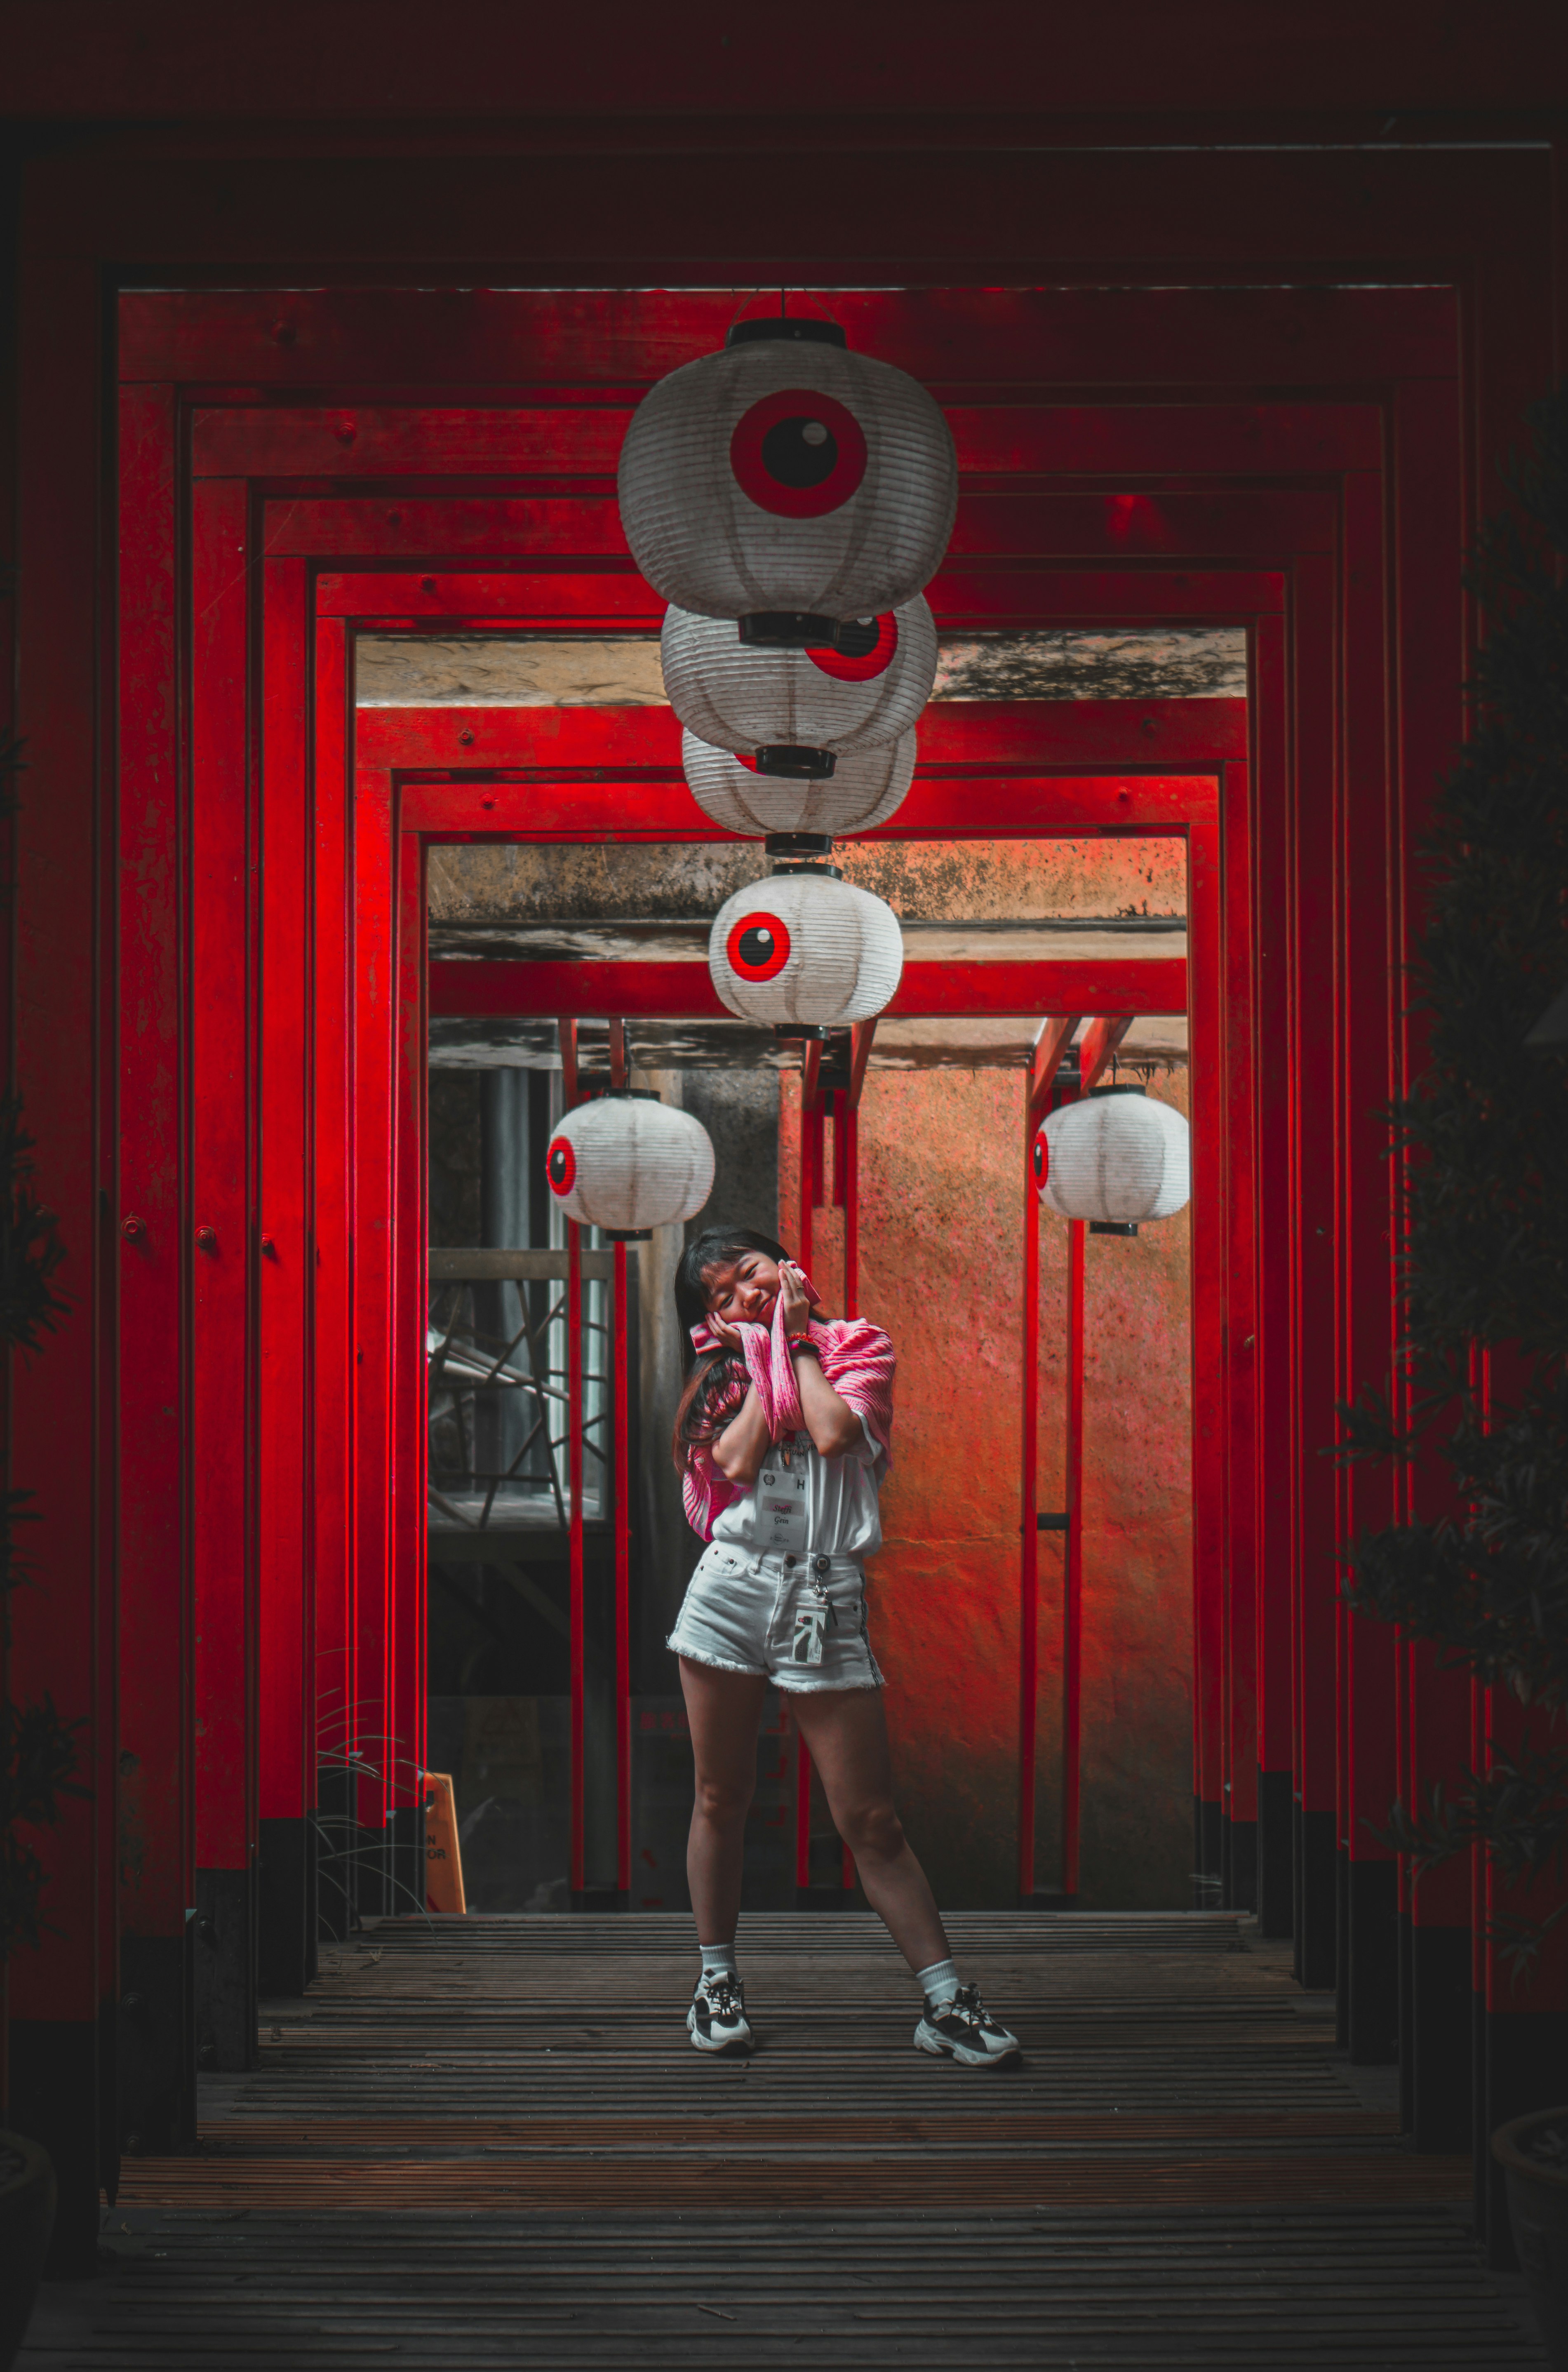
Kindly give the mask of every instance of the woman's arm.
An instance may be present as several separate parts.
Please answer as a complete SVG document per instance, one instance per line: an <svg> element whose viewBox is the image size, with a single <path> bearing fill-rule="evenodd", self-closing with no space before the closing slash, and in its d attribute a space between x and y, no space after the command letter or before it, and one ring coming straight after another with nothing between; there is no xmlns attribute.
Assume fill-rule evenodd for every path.
<svg viewBox="0 0 1568 2372"><path fill-rule="evenodd" d="M713 1460L727 1482L745 1488L755 1482L772 1442L757 1390L750 1385L739 1410L725 1431L714 1439L712 1449Z"/></svg>
<svg viewBox="0 0 1568 2372"><path fill-rule="evenodd" d="M792 1347L791 1355L806 1428L820 1456L838 1456L859 1445L865 1437L859 1414L828 1382L815 1353Z"/></svg>
<svg viewBox="0 0 1568 2372"><path fill-rule="evenodd" d="M820 1456L841 1456L864 1439L859 1413L830 1385L814 1353L807 1345L807 1330L811 1311L803 1271L795 1262L780 1262L784 1331L792 1346L790 1354L806 1428Z"/></svg>

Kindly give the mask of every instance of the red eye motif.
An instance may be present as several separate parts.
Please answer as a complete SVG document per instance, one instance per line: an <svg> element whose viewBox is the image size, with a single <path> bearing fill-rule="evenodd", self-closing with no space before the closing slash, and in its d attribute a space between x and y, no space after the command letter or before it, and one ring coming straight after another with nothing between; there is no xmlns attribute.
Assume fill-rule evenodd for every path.
<svg viewBox="0 0 1568 2372"><path fill-rule="evenodd" d="M789 932L780 918L761 911L743 915L731 928L726 945L726 959L732 971L743 980L759 983L775 978L788 961L791 947Z"/></svg>
<svg viewBox="0 0 1568 2372"><path fill-rule="evenodd" d="M730 467L737 483L750 500L774 516L801 518L823 517L839 508L858 491L868 460L865 436L854 415L838 401L808 390L784 390L753 403L737 424L730 442Z"/></svg>
<svg viewBox="0 0 1568 2372"><path fill-rule="evenodd" d="M889 669L898 649L899 633L896 616L891 613L872 620L857 622L842 639L865 645L865 649L843 649L833 646L809 647L807 654L816 667L830 678L845 682L864 682L875 680Z"/></svg>
<svg viewBox="0 0 1568 2372"><path fill-rule="evenodd" d="M548 1181L556 1195L563 1196L571 1191L575 1176L575 1156L571 1143L566 1138L559 1136L552 1140L548 1151L546 1166Z"/></svg>
<svg viewBox="0 0 1568 2372"><path fill-rule="evenodd" d="M1045 1134L1042 1130L1035 1138L1032 1153L1032 1165L1033 1174L1037 1186L1042 1186L1047 1178L1049 1167L1049 1147Z"/></svg>

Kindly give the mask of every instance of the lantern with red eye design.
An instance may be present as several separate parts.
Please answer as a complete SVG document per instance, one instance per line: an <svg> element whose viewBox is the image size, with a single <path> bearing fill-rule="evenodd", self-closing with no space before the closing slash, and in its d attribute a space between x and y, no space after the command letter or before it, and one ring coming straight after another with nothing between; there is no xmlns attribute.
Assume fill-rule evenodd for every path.
<svg viewBox="0 0 1568 2372"><path fill-rule="evenodd" d="M716 992L730 1012L761 1024L838 1025L868 1018L882 1010L896 990L902 968L902 938L897 920L886 903L825 868L801 867L738 891L719 911L709 936L709 969Z"/></svg>
<svg viewBox="0 0 1568 2372"><path fill-rule="evenodd" d="M611 1091L573 1110L561 1122L547 1151L546 1172L551 1189L569 1218L622 1236L683 1221L701 1210L711 1192L714 1166L712 1142L697 1119L645 1091Z"/></svg>
<svg viewBox="0 0 1568 2372"><path fill-rule="evenodd" d="M922 596L877 624L876 644L858 658L842 659L837 652L759 647L740 643L733 626L672 607L667 612L661 634L661 660L666 691L679 718L695 737L725 751L818 753L826 760L898 741L914 723L933 690L938 656L935 622ZM798 773L830 774L828 763L802 762Z"/></svg>
<svg viewBox="0 0 1568 2372"><path fill-rule="evenodd" d="M911 785L916 760L917 738L912 728L895 741L851 750L837 759L832 774L793 779L761 773L754 760L722 751L687 730L682 738L682 760L688 784L703 812L727 831L746 836L807 832L834 839L871 831L895 814Z"/></svg>
<svg viewBox="0 0 1568 2372"><path fill-rule="evenodd" d="M842 507L855 494L865 477L867 459L865 437L854 415L833 398L809 389L788 388L761 399L738 421L730 440L730 469L740 489L764 511L787 518L820 518Z"/></svg>
<svg viewBox="0 0 1568 2372"><path fill-rule="evenodd" d="M1049 1169L1049 1145L1043 1128L1037 1134L1033 1143L1031 1162L1032 1173L1038 1190L1043 1197Z"/></svg>
<svg viewBox="0 0 1568 2372"><path fill-rule="evenodd" d="M638 406L623 444L617 472L622 525L636 565L659 595L699 615L726 620L803 612L831 624L885 612L908 601L934 575L950 537L957 499L956 455L943 413L917 382L890 365L846 351L842 331L826 321L782 320L738 323L725 352L691 362L657 383Z"/></svg>
<svg viewBox="0 0 1568 2372"><path fill-rule="evenodd" d="M730 926L725 941L726 962L738 979L758 984L778 976L789 959L792 943L788 928L782 919L770 912L761 911L741 914Z"/></svg>
<svg viewBox="0 0 1568 2372"><path fill-rule="evenodd" d="M557 1135L552 1140L548 1151L546 1163L547 1180L553 1192L563 1198L570 1193L575 1180L575 1157L570 1139L564 1135Z"/></svg>
<svg viewBox="0 0 1568 2372"><path fill-rule="evenodd" d="M889 612L882 616L857 622L841 635L838 645L821 646L807 645L807 656L821 671L836 680L848 683L870 683L888 670L896 657L900 638L897 613Z"/></svg>

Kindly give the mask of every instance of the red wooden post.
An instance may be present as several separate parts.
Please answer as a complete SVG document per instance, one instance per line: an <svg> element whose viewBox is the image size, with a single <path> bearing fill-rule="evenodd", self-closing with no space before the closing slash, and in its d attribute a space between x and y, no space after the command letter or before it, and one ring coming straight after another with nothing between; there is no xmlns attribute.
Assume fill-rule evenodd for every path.
<svg viewBox="0 0 1568 2372"><path fill-rule="evenodd" d="M122 959L109 1058L120 1089L116 1154L123 1212L134 1215L135 1232L114 1236L119 1257L117 1327L134 1387L122 1395L118 1466L118 1587L122 1605L138 1610L122 1630L118 1660L119 1747L88 1779L119 1808L118 1894L122 1989L138 2003L134 2050L120 2063L115 2137L134 2133L145 2149L180 2147L192 2138L194 2113L187 1912L193 1899L190 1564L185 1522L187 1422L186 1288L192 1263L181 1159L185 1122L183 812L167 788L180 778L176 522L165 497L177 450L172 390L153 385L122 391L120 428L121 492L134 529L122 548L118 607L121 662L143 689L121 717L117 861L110 869ZM67 1244L73 1272L92 1259L91 1240ZM32 1955L18 1953L11 1964L15 1982ZM30 1379L20 1384L18 1413L30 1396ZM25 1589L16 1597L18 1615L35 1593ZM41 1179L53 1166L40 1145ZM243 1244L228 1246L243 1270Z"/></svg>
<svg viewBox="0 0 1568 2372"><path fill-rule="evenodd" d="M251 1466L252 1254L256 1225L252 1087L257 845L248 738L249 607L243 558L250 541L249 493L243 482L210 480L195 489L192 521L192 890L191 970L191 1512L194 1602L196 2009L197 2043L206 2066L236 2072L255 2064L255 1567L250 1547L255 1511Z"/></svg>
<svg viewBox="0 0 1568 2372"><path fill-rule="evenodd" d="M391 1413L391 1527L389 1562L390 1743L388 1755L389 1858L392 1909L403 1911L424 1904L424 1773L426 1725L427 1373L424 1346L427 1308L428 1192L425 984L428 905L424 843L419 834L402 829L396 840L395 1097L392 1110L394 1326L396 1333Z"/></svg>
<svg viewBox="0 0 1568 2372"><path fill-rule="evenodd" d="M841 1198L844 1211L844 1307L846 1317L859 1316L859 1174L858 1114L877 1022L875 1018L851 1026L850 1082L840 1097L840 1117L835 1122L835 1157L839 1131L843 1134L843 1191Z"/></svg>
<svg viewBox="0 0 1568 2372"><path fill-rule="evenodd" d="M312 1692L310 1799L322 1814L321 1852L332 1857L319 1871L318 1897L323 1928L340 1940L349 1932L351 1884L345 1854L355 1797L346 1768L355 1736L357 1617L355 1587L354 1455L357 1413L354 1290L354 1110L352 1090L352 785L347 640L341 617L319 618L315 649L312 857L312 1205L307 1254L310 1281L309 1479L314 1622L307 1680Z"/></svg>
<svg viewBox="0 0 1568 2372"><path fill-rule="evenodd" d="M1064 1508L1067 1519L1063 1637L1063 1771L1061 1861L1063 1906L1074 1905L1079 1887L1081 1766L1082 1538L1083 1415L1086 1222L1068 1221L1068 1276Z"/></svg>
<svg viewBox="0 0 1568 2372"><path fill-rule="evenodd" d="M1232 1878L1236 1902L1255 1905L1267 1935L1285 1936L1291 1929L1290 1610L1288 1587L1266 1590L1256 1551L1257 1391L1256 1164L1256 1078L1248 769L1237 761L1223 768L1219 846L1223 981L1222 1074L1223 1238L1220 1251L1225 1280L1224 1405L1225 1440L1225 1524L1233 1634L1229 1744L1232 1775ZM1267 1760L1260 1727L1265 1692L1272 1689L1271 1709L1281 1728L1280 1761Z"/></svg>
<svg viewBox="0 0 1568 2372"><path fill-rule="evenodd" d="M1039 1438L1040 1201L1033 1163L1034 1145L1059 1067L1071 1045L1078 1016L1050 1017L1042 1023L1025 1083L1023 1143L1024 1235L1021 1384L1022 1413L1019 1710L1018 1889L1020 1902L1028 1903L1036 1889L1036 1809L1038 1748L1039 1511Z"/></svg>
<svg viewBox="0 0 1568 2372"><path fill-rule="evenodd" d="M823 1127L822 1099L819 1084L822 1042L809 1040L803 1045L800 1120L799 1179L796 1259L808 1272L813 1253L813 1213L820 1196ZM796 1860L797 1890L810 1888L811 1788L812 1764L804 1736L796 1729Z"/></svg>
<svg viewBox="0 0 1568 2372"><path fill-rule="evenodd" d="M1233 1782L1227 1721L1233 1632L1227 1589L1226 1467L1228 1402L1225 1386L1226 1292L1225 1238L1223 903L1219 825L1211 820L1194 823L1188 834L1189 1035L1191 1117L1191 1315L1195 1735L1201 1776L1198 1793L1205 1853L1199 1867L1222 1880L1222 1900L1231 1900L1230 1823Z"/></svg>
<svg viewBox="0 0 1568 2372"><path fill-rule="evenodd" d="M393 790L384 773L361 766L356 779L353 829L354 890L352 977L354 1004L354 1221L353 1244L355 1391L354 1476L355 1747L367 1770L356 1784L356 1819L361 1836L357 1882L366 1908L381 1908L387 1901L390 1758L396 1750L392 1669L391 1577L393 1543L389 1481L393 1452L393 1365L412 1347L400 1343L397 1328L394 1197L397 866L393 843Z"/></svg>
<svg viewBox="0 0 1568 2372"><path fill-rule="evenodd" d="M256 1267L257 1382L258 1957L260 1990L265 1994L301 1994L314 1966L315 1891L307 1823L313 1793L311 1544L307 1512L307 1427L309 1393L309 909L298 888L310 876L308 704L299 697L309 643L308 586L302 560L268 561L263 571L263 673L259 1008L266 1018L257 1036L259 1131L258 1253Z"/></svg>
<svg viewBox="0 0 1568 2372"><path fill-rule="evenodd" d="M631 1492L629 1357L627 1298L627 1246L619 1241L613 1247L613 1355L615 1455L615 1612L617 1803L617 1890L629 1897L632 1870L632 1737L630 1622Z"/></svg>
<svg viewBox="0 0 1568 2372"><path fill-rule="evenodd" d="M580 1899L586 1888L586 1804L585 1781L586 1652L584 1519L584 1392L581 1230L575 1221L566 1220L568 1271L566 1304L567 1350L567 1430L571 1686L570 1729L570 1883L573 1895ZM571 1110L578 1097L576 1022L563 1019L559 1024L563 1078L563 1107Z"/></svg>
<svg viewBox="0 0 1568 2372"><path fill-rule="evenodd" d="M1040 1206L1033 1171L1033 1147L1036 1132L1030 1078L1025 1077L1023 1160L1023 1250L1021 1393L1022 1422L1019 1645L1017 1883L1020 1904L1029 1904L1036 1884L1036 1808L1038 1720L1039 1538L1038 1517L1040 1253Z"/></svg>
<svg viewBox="0 0 1568 2372"><path fill-rule="evenodd" d="M632 1732L630 1614L631 1539L631 1411L629 1361L628 1262L626 1243L618 1240L613 1246L613 1395L615 1527L615 1605L617 1810L617 1891L629 1897L632 1873ZM628 1064L624 1021L613 1017L609 1025L611 1086L625 1087Z"/></svg>
<svg viewBox="0 0 1568 2372"><path fill-rule="evenodd" d="M41 1195L57 1214L65 1259L56 1281L73 1309L30 1372L17 1368L9 1397L8 1486L36 1493L24 1550L37 1580L13 1594L6 1683L18 1702L50 1692L62 1716L87 1725L76 1737L92 1797L66 1799L58 1826L29 1834L47 1875L40 1949L15 1953L8 1965L10 2105L6 2120L50 2148L61 2192L48 2274L89 2279L97 2270L100 2181L117 2164L118 2134L103 2146L114 2063L106 2046L122 1991L117 1934L115 1452L118 1407L114 1332L98 1316L133 1260L150 1248L121 1234L142 1180L119 1150L114 968L97 952L112 945L118 887L105 851L95 883L84 861L113 826L100 801L98 743L105 728L95 634L106 623L97 579L104 365L102 282L89 251L19 261L17 426L28 466L6 471L18 498L17 726L36 771L25 778L14 833L15 921L14 1082L23 1099ZM132 533L150 532L155 576L168 564L170 525L136 512ZM184 1257L171 1232L159 1256L172 1264ZM188 1827L169 1845L188 1869Z"/></svg>

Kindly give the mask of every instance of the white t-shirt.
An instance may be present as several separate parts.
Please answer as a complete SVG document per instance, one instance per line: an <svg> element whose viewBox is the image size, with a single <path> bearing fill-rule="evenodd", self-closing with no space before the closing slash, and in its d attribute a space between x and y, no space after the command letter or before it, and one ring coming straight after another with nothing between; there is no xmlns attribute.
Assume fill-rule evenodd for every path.
<svg viewBox="0 0 1568 2372"><path fill-rule="evenodd" d="M885 1448L874 1438L863 1414L860 1420L864 1440L838 1456L824 1459L803 1428L771 1447L754 1485L729 1502L714 1522L712 1538L758 1552L808 1554L863 1559L880 1547L879 1487L888 1459Z"/></svg>

